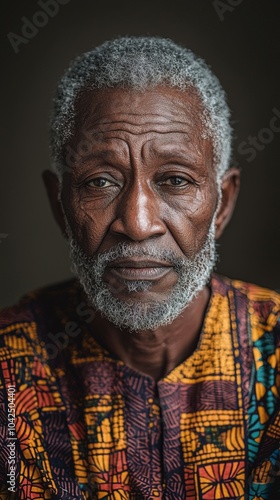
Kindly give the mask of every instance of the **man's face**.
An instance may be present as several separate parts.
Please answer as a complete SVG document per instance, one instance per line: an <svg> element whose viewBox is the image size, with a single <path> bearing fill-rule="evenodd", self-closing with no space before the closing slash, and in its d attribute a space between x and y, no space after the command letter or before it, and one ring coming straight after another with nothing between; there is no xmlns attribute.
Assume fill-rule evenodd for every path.
<svg viewBox="0 0 280 500"><path fill-rule="evenodd" d="M214 216L219 196L214 167L211 141L203 136L202 109L199 99L193 90L183 91L162 87L141 92L115 89L90 92L82 106L78 123L80 128L71 144L73 151L81 151L81 143L87 136L87 152L77 157L74 167L63 176L62 199L72 251L74 264L90 298L98 309L119 309L119 320L109 314L108 318L117 325L134 329L133 317L138 312L141 317L146 316L157 308L157 320L138 321L136 329L156 327L175 296L177 302L182 297L180 307L160 324L166 324L179 314L206 283L214 264ZM108 301L102 307L94 302L99 289L104 294L111 298L111 307ZM125 311L131 315L131 321L120 324Z"/></svg>

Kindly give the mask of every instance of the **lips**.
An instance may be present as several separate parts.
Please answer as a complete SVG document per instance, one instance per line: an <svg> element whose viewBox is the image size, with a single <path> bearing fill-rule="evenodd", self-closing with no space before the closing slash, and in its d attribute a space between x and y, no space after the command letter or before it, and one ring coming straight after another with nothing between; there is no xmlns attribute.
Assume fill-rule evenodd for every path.
<svg viewBox="0 0 280 500"><path fill-rule="evenodd" d="M171 263L159 261L150 260L146 260L133 258L128 260L117 260L108 266L109 270L115 275L123 279L134 280L153 280L158 279L162 277L168 273L173 267Z"/></svg>

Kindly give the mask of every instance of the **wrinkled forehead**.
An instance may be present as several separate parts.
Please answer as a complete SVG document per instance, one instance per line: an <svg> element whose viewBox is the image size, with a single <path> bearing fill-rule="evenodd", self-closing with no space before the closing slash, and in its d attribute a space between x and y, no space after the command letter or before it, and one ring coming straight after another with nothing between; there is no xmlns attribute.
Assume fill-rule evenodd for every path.
<svg viewBox="0 0 280 500"><path fill-rule="evenodd" d="M140 90L116 88L86 90L77 100L75 107L76 115L74 136L76 140L88 136L90 131L99 134L121 130L136 136L150 132L154 132L160 136L168 138L168 134L185 134L194 145L203 140L212 142L206 125L207 115L197 91L192 87L183 90L162 86Z"/></svg>
<svg viewBox="0 0 280 500"><path fill-rule="evenodd" d="M163 122L169 119L171 126L173 121L186 122L192 120L196 126L203 127L203 117L206 111L196 90L193 86L183 90L166 86L157 86L141 90L117 88L93 89L86 89L78 97L75 104L76 126L86 125L90 125L102 120L106 120L106 115L108 120L118 114L129 114L138 115L139 120L148 115L157 117L158 122Z"/></svg>

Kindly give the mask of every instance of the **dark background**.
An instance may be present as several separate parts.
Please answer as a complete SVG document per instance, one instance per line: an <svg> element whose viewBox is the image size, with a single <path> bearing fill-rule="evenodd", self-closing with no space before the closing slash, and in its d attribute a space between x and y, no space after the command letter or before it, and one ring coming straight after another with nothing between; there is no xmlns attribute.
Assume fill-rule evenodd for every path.
<svg viewBox="0 0 280 500"><path fill-rule="evenodd" d="M171 38L193 50L210 64L227 91L236 129L235 154L236 160L242 167L242 188L234 216L220 243L220 261L217 269L224 274L280 290L280 226L279 222L280 178L280 131L271 138L262 151L257 151L255 160L248 162L249 154L238 154L238 145L250 136L257 136L262 128L267 128L274 114L273 107L280 111L280 70L279 13L278 0L262 1L242 0L235 6L218 15L214 2L206 0L115 1L71 0L60 8L59 12L25 44L21 43L16 54L7 37L9 31L21 36L24 15L29 20L42 9L37 1L9 0L8 5L1 5L2 31L2 99L3 133L0 196L0 237L1 281L0 306L16 301L26 290L70 277L67 246L52 218L40 173L49 166L48 151L48 115L53 88L67 65L75 56L108 39L118 35L158 35ZM223 0L219 5L236 4L237 0Z"/></svg>

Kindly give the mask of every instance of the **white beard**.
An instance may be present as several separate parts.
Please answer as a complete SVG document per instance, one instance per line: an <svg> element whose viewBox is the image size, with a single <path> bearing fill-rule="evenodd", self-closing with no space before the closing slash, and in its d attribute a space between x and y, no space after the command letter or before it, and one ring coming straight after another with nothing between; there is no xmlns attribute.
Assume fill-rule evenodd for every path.
<svg viewBox="0 0 280 500"><path fill-rule="evenodd" d="M115 246L108 251L93 257L88 257L74 239L69 225L67 221L67 231L70 248L70 255L72 263L72 269L79 279L91 304L97 310L106 318L119 328L124 328L130 331L153 330L173 322L193 300L208 282L216 261L215 230L214 217L204 244L193 258L178 258L173 251L160 250L155 243L149 243L142 247L138 244L122 243ZM103 280L104 271L107 265L116 259L131 257L149 257L159 259L173 264L178 277L177 281L168 297L161 301L152 300L148 302L134 297L124 301L115 297ZM128 292L145 292L154 284L149 281L139 281L123 280L122 287L126 286Z"/></svg>

